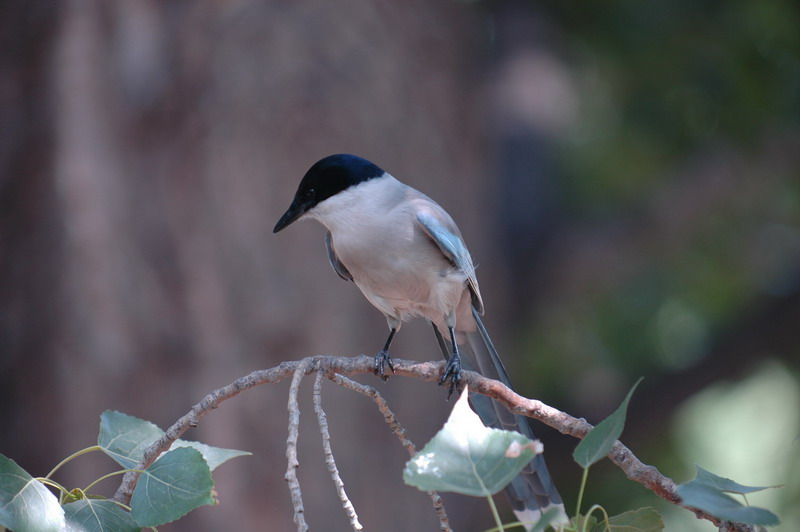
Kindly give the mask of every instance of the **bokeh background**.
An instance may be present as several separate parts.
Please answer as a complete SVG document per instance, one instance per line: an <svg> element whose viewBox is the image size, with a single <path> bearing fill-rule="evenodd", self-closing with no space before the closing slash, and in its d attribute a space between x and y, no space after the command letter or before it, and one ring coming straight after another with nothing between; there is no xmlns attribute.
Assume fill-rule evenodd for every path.
<svg viewBox="0 0 800 532"><path fill-rule="evenodd" d="M477 262L491 330L520 392L596 423L612 411L638 376L646 377L633 399L624 440L640 458L681 483L693 478L693 463L747 485L786 485L749 498L781 515L784 531L800 530L800 77L800 5L791 0L650 2L345 0L194 0L190 1L10 0L0 3L0 450L35 475L43 475L62 458L95 442L100 412L114 408L166 427L209 391L255 369L314 354L373 354L385 341L385 322L350 283L341 282L327 264L319 225L299 224L276 236L270 232L307 168L322 156L343 151L363 155L440 202L458 221ZM221 500L160 531L293 530L290 499L284 481L288 383L257 388L223 405L186 437L255 453L224 465L214 473ZM337 458L348 491L367 530L436 530L428 498L400 480L406 456L370 402L326 383L323 392ZM307 381L303 387L300 476L309 524L316 530L348 530L324 464ZM448 415L443 389L398 377L385 384L364 377L383 392L417 444L425 443ZM668 530L713 530L626 480L611 464L603 463L593 468L587 500L615 513L651 504L664 512ZM569 458L576 441L539 426L551 471L572 510L580 472ZM425 323L404 326L394 346L395 357L435 360L437 348ZM492 526L486 504L462 497L445 497L455 530L483 530ZM115 466L100 455L68 465L57 479L80 487ZM116 480L97 488L113 494Z"/></svg>

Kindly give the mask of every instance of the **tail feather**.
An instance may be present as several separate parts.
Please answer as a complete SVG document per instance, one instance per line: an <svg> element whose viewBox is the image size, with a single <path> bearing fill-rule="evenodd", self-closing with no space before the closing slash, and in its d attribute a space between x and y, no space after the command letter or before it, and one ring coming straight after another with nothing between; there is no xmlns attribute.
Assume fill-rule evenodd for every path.
<svg viewBox="0 0 800 532"><path fill-rule="evenodd" d="M536 523L543 513L554 507L560 510L559 522L567 522L562 500L555 487L545 463L544 457L539 453L505 489L507 497L518 519L526 523ZM467 343L459 346L463 369L475 371L486 377L498 380L513 390L510 378L488 334L477 311L473 310L473 316L477 324L477 332L467 333ZM470 393L470 403L485 425L494 428L517 431L531 439L535 439L528 418L511 412L504 406L481 394ZM450 348L435 323L433 328L440 348L444 357L449 360Z"/></svg>

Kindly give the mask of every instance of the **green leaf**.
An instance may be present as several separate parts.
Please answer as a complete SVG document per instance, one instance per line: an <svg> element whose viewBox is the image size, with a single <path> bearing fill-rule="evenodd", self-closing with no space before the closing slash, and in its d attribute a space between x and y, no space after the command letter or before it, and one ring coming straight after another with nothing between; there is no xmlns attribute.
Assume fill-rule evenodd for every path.
<svg viewBox="0 0 800 532"><path fill-rule="evenodd" d="M551 508L542 513L539 519L533 527L527 532L544 532L549 525L558 521L560 521L563 515L563 510L559 508L555 508L551 507Z"/></svg>
<svg viewBox="0 0 800 532"><path fill-rule="evenodd" d="M63 506L66 518L66 527L64 532L139 532L142 528L136 524L129 513L111 501L85 498Z"/></svg>
<svg viewBox="0 0 800 532"><path fill-rule="evenodd" d="M594 515L577 515L570 520L571 524L575 530L589 530L594 532L594 527L597 526L598 520Z"/></svg>
<svg viewBox="0 0 800 532"><path fill-rule="evenodd" d="M207 463L210 470L213 471L220 465L230 459L240 456L248 456L253 453L238 450L213 447L197 441L189 441L179 439L170 447L173 449L184 447L190 447L200 452Z"/></svg>
<svg viewBox="0 0 800 532"><path fill-rule="evenodd" d="M780 523L777 516L771 512L761 508L745 506L716 488L695 480L677 487L677 492L681 499L683 504L696 508L723 520L753 525L774 526Z"/></svg>
<svg viewBox="0 0 800 532"><path fill-rule="evenodd" d="M12 460L0 453L0 526L4 526L16 532L60 532L64 526L64 513L55 496L40 482L35 479Z"/></svg>
<svg viewBox="0 0 800 532"><path fill-rule="evenodd" d="M403 475L405 483L423 490L449 491L474 496L487 496L495 494L510 483L541 449L541 445L516 432L486 428L468 405L468 393L465 389L444 426L425 447L407 462Z"/></svg>
<svg viewBox="0 0 800 532"><path fill-rule="evenodd" d="M692 482L699 483L716 489L720 491L742 494L742 495L767 489L780 487L782 486L763 486L759 487L747 486L738 483L728 478L718 476L696 465L697 472L696 477Z"/></svg>
<svg viewBox="0 0 800 532"><path fill-rule="evenodd" d="M98 444L105 453L126 469L132 469L141 461L145 449L163 435L163 431L153 423L115 411L106 411L101 414L100 430L98 438Z"/></svg>
<svg viewBox="0 0 800 532"><path fill-rule="evenodd" d="M213 491L213 482L210 469L200 452L190 447L182 447L168 452L143 472L136 485L131 501L133 519L139 526L157 526L178 519L199 506L217 503Z"/></svg>
<svg viewBox="0 0 800 532"><path fill-rule="evenodd" d="M100 430L98 438L98 444L104 452L126 469L134 468L141 460L145 449L165 433L153 423L115 411L106 411L101 415ZM201 453L212 471L219 465L232 458L252 454L248 452L214 447L198 442L179 439L171 445L173 449L181 447L192 447Z"/></svg>
<svg viewBox="0 0 800 532"><path fill-rule="evenodd" d="M659 532L664 530L665 526L659 513L653 508L648 507L626 512L609 518L608 529L603 521L590 530L592 532L605 532L609 530L612 532Z"/></svg>
<svg viewBox="0 0 800 532"><path fill-rule="evenodd" d="M641 377L633 386L622 403L615 412L599 423L588 433L576 447L573 453L574 460L583 467L587 468L607 455L611 450L615 442L619 439L625 424L627 408L632 395L642 379Z"/></svg>

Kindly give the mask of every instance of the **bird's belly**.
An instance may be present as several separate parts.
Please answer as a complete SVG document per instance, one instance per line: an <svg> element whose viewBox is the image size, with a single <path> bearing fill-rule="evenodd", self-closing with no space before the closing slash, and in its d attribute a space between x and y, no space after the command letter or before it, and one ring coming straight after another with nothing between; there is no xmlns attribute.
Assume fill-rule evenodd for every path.
<svg viewBox="0 0 800 532"><path fill-rule="evenodd" d="M422 316L435 321L440 321L455 310L463 293L467 289L465 276L440 255L413 253L396 253L386 252L377 257L373 254L360 260L347 261L359 266L352 267L345 262L356 284L370 302L384 314L406 321L416 316Z"/></svg>

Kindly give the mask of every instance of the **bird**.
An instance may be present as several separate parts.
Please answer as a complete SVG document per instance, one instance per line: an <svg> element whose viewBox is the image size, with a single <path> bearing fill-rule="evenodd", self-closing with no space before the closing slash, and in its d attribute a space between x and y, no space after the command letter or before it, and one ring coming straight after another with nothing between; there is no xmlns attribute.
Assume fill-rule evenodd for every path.
<svg viewBox="0 0 800 532"><path fill-rule="evenodd" d="M338 276L355 284L370 303L385 315L390 332L383 348L375 355L374 372L385 381L393 367L389 348L403 322L419 316L431 323L439 347L446 362L438 384L448 384L448 397L461 387L463 369L476 371L486 377L499 380L511 389L511 380L481 319L484 306L476 275L475 265L457 225L445 209L423 193L403 183L367 159L351 154L337 154L324 157L312 165L302 179L289 207L274 226L273 233L281 231L297 220L315 219L326 228L325 245L329 262ZM505 490L517 518L523 523L536 523L544 512L553 508L558 520L566 521L562 499L554 485L542 455L538 454ZM486 426L517 431L534 440L528 418L515 414L486 396L470 392L470 402Z"/></svg>

